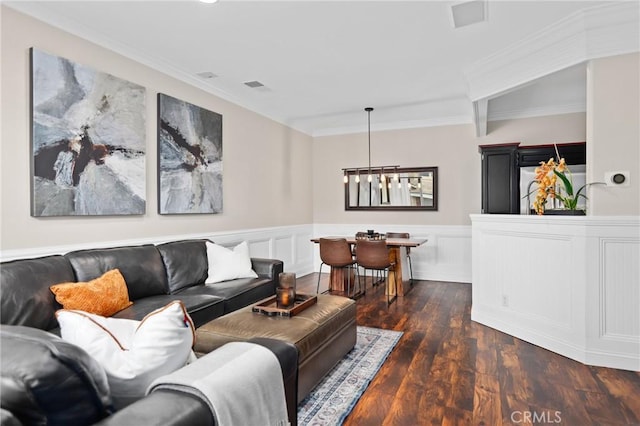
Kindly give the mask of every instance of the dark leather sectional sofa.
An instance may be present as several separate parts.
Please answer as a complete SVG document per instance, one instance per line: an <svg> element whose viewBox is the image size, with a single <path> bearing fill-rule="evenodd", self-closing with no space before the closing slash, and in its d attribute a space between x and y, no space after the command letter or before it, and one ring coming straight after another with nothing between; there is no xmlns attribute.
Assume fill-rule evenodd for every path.
<svg viewBox="0 0 640 426"><path fill-rule="evenodd" d="M28 342L57 341L60 330L54 312L60 308L48 286L63 282L88 281L94 279L111 269L118 268L124 277L133 305L115 314L114 317L139 320L152 311L174 300L181 300L193 320L196 328L220 316L251 304L274 294L279 273L283 271L283 263L278 260L252 258L252 267L259 278L242 278L214 284L204 284L208 271L206 240L184 240L162 244L80 250L61 255L11 261L0 264L1 302L0 313L2 328L2 351L11 351L13 346L24 352L23 356L10 356L11 361L20 365L6 365L2 359L2 425L14 422L30 423L35 419L47 418L51 409L42 404L34 404L33 395L20 395L30 391L28 383L20 383L15 374L4 374L10 371L33 371L33 366L39 363L37 352L16 344L17 341ZM101 420L102 424L130 424L138 419L144 424L212 424L211 415L203 402L189 395L170 391L157 391ZM297 351L294 345L271 339L255 339L254 342L267 347L275 353L280 362L284 380L290 422L296 425L297 363ZM44 401L54 397L45 393L37 397ZM49 418L50 425L56 423ZM46 334L34 329L45 330Z"/></svg>

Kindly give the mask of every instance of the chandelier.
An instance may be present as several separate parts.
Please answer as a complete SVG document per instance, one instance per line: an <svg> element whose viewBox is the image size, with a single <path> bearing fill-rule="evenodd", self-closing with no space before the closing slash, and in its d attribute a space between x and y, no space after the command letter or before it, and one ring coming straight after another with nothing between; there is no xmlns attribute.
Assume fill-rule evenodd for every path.
<svg viewBox="0 0 640 426"><path fill-rule="evenodd" d="M385 184L391 186L391 179L397 182L400 187L400 179L397 172L399 165L381 166L376 166L372 167L371 162L371 112L375 109L372 107L367 107L363 110L367 112L368 156L368 167L346 168L342 168L344 176L343 180L345 184L348 184L350 175L355 175L355 182L359 184L361 174L366 173L367 175L367 182L372 183L375 179L381 189ZM392 176L387 176L384 171L388 174L392 174Z"/></svg>

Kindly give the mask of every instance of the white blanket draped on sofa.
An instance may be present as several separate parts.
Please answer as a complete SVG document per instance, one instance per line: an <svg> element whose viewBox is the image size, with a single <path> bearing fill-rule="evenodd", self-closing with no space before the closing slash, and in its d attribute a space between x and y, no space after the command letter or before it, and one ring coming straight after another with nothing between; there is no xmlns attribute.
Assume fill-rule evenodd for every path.
<svg viewBox="0 0 640 426"><path fill-rule="evenodd" d="M257 344L233 341L200 358L199 362L190 364L174 373L159 378L150 385L147 393L160 389L170 389L190 393L200 398L207 403L218 425L222 426L245 425L266 425L281 426L289 424L282 375L278 359L269 349Z"/></svg>

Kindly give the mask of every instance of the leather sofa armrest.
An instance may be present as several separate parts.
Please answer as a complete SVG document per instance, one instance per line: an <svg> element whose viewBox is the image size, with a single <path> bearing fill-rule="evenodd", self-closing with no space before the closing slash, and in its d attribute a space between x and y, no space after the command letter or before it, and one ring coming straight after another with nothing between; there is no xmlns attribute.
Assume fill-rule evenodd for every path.
<svg viewBox="0 0 640 426"><path fill-rule="evenodd" d="M187 393L164 390L158 390L122 409L101 421L96 425L105 426L140 425L155 426L215 425L214 419L207 405L200 399Z"/></svg>
<svg viewBox="0 0 640 426"><path fill-rule="evenodd" d="M285 395L289 420L291 426L297 426L297 405L298 383L298 350L294 344L279 340L267 338L254 337L247 342L259 344L271 350L277 357L281 367L285 390Z"/></svg>
<svg viewBox="0 0 640 426"><path fill-rule="evenodd" d="M251 258L252 268L259 276L266 277L276 282L280 273L283 272L283 262L280 260L261 258Z"/></svg>
<svg viewBox="0 0 640 426"><path fill-rule="evenodd" d="M152 392L147 396L120 410L97 424L103 426L119 426L125 424L138 424L163 426L196 425L215 425L214 420L206 404L201 400L187 393L164 389L159 389ZM252 338L249 342L262 345L272 351L278 359L283 375L288 416L291 426L297 426L297 395L298 373L298 351L294 344L278 340L266 338Z"/></svg>
<svg viewBox="0 0 640 426"><path fill-rule="evenodd" d="M0 408L0 424L3 426L23 426L23 424L9 411L3 408Z"/></svg>

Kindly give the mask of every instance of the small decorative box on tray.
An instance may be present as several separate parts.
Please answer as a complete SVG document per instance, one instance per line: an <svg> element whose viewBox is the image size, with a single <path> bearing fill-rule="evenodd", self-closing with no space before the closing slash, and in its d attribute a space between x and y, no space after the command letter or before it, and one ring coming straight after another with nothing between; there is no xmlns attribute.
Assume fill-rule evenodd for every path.
<svg viewBox="0 0 640 426"><path fill-rule="evenodd" d="M273 296L265 299L252 307L252 312L259 313L269 316L276 316L291 317L296 315L311 306L317 303L317 295L300 294L296 294L294 303L292 306L285 308L281 308L277 307L277 297Z"/></svg>

